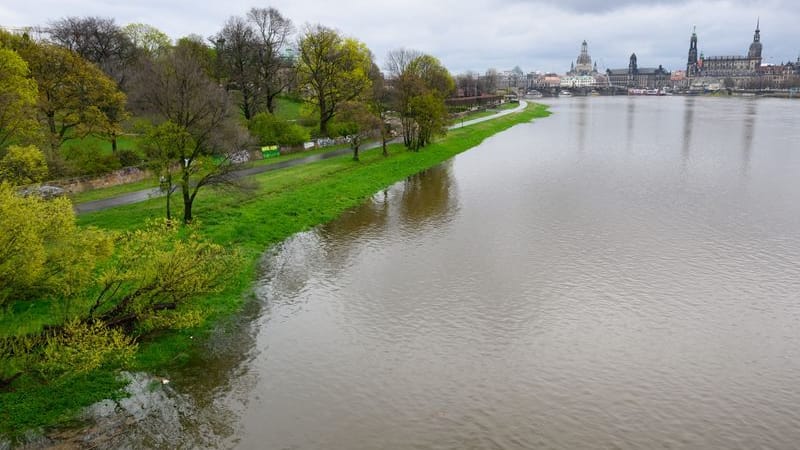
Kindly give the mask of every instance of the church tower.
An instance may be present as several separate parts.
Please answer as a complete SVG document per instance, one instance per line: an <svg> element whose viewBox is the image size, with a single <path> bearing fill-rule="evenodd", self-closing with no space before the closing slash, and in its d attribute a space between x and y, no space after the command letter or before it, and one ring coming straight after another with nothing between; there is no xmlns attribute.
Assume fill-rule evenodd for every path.
<svg viewBox="0 0 800 450"><path fill-rule="evenodd" d="M629 62L628 75L628 86L636 86L636 77L638 73L637 57L635 53L631 54Z"/></svg>
<svg viewBox="0 0 800 450"><path fill-rule="evenodd" d="M760 67L762 59L761 55L762 53L762 44L760 41L760 19L758 19L756 28L754 34L753 41L749 48L748 55L748 59L750 59L750 65L752 70L756 70Z"/></svg>
<svg viewBox="0 0 800 450"><path fill-rule="evenodd" d="M690 41L690 47L688 55L687 68L686 70L687 76L696 76L698 73L698 57L696 28L694 26Z"/></svg>

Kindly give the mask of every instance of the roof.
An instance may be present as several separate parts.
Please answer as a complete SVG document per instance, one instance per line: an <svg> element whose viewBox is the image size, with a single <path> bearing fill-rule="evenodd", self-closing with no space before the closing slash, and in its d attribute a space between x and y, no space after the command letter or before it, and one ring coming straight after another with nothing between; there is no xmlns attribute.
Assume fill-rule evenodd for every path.
<svg viewBox="0 0 800 450"><path fill-rule="evenodd" d="M638 68L636 73L640 75L652 75L659 74L663 73L664 75L670 73L664 69L658 68ZM610 69L606 71L610 75L626 75L629 73L629 69Z"/></svg>

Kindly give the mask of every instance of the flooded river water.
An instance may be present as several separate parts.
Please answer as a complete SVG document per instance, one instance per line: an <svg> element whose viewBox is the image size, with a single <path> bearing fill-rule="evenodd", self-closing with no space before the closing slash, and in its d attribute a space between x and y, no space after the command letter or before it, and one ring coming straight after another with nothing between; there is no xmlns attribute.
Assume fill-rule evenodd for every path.
<svg viewBox="0 0 800 450"><path fill-rule="evenodd" d="M297 235L266 254L252 309L239 322L223 329L203 360L196 362L146 405L149 411L115 441L116 446L228 447L270 449L343 449L702 448L706 449L797 448L800 437L800 105L797 101L690 98L605 97L552 100L552 117L515 127L442 165L395 185L329 225Z"/></svg>

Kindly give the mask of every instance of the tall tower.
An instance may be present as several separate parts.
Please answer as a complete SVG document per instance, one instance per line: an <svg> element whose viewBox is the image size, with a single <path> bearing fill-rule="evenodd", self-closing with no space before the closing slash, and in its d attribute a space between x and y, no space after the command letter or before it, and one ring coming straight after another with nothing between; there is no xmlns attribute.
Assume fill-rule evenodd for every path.
<svg viewBox="0 0 800 450"><path fill-rule="evenodd" d="M693 32L691 36L690 42L690 46L688 55L687 68L686 70L687 76L696 76L698 71L698 57L696 27L693 27Z"/></svg>
<svg viewBox="0 0 800 450"><path fill-rule="evenodd" d="M628 76L628 86L636 86L636 76L638 72L637 60L637 56L633 52L630 57L629 63Z"/></svg>
<svg viewBox="0 0 800 450"><path fill-rule="evenodd" d="M754 34L753 41L749 48L748 55L748 59L750 59L750 66L752 70L756 70L760 67L762 59L761 55L762 53L762 44L760 41L760 17L757 21L757 25Z"/></svg>

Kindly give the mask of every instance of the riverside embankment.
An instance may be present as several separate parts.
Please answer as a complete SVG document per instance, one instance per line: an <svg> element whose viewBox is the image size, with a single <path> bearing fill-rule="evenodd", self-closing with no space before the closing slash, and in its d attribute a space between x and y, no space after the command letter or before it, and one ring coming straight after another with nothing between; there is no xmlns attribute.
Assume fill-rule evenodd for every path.
<svg viewBox="0 0 800 450"><path fill-rule="evenodd" d="M244 257L240 266L230 268L231 276L224 292L200 300L208 316L205 326L148 337L140 342L140 350L130 370L146 372L169 378L174 370L190 361L218 324L238 311L250 296L260 258L266 248L285 239L293 234L330 221L392 183L431 167L477 145L488 137L514 126L549 114L543 105L530 105L526 110L457 130L419 152L408 152L399 145L392 145L388 159L376 152L367 152L359 163L345 156L251 177L252 185L248 193L202 192L198 198L196 209L200 233L211 240L239 250ZM101 399L119 396L119 389L126 383L118 377L119 368L109 368L84 375L70 377L50 384L26 382L14 391L0 395L1 431L6 434L18 434L28 429L69 422L85 407ZM143 226L147 219L163 217L163 199L151 199L144 202L81 215L79 223L111 230L130 230ZM34 328L48 323L48 311L41 307L35 311L24 311L14 315L13 321ZM0 325L6 332L15 326L7 321ZM54 315L57 305L50 305Z"/></svg>

